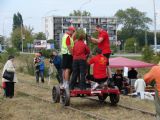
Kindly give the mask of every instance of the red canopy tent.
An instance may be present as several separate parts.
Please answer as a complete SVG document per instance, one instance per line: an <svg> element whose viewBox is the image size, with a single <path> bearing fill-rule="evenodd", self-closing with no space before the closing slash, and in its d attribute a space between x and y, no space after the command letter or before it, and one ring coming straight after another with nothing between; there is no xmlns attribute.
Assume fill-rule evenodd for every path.
<svg viewBox="0 0 160 120"><path fill-rule="evenodd" d="M151 67L155 65L153 64L152 64L144 62L138 60L134 60L122 57L116 57L114 58L110 58L109 60L111 69L112 68L119 68L123 67L136 68L140 68Z"/></svg>

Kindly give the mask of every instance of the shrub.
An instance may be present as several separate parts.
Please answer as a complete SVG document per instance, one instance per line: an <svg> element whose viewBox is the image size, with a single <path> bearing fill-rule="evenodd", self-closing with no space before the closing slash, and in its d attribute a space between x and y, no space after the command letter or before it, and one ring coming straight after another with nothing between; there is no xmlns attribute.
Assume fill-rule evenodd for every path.
<svg viewBox="0 0 160 120"><path fill-rule="evenodd" d="M136 41L137 41L136 38L128 38L125 43L126 44L126 48L125 46L127 52L132 53L136 52L135 51L135 46L134 47L135 43L137 44ZM136 46L137 47L139 45ZM137 49L138 48L136 48L136 49Z"/></svg>
<svg viewBox="0 0 160 120"><path fill-rule="evenodd" d="M44 57L49 58L52 53L52 50L43 50L41 51Z"/></svg>
<svg viewBox="0 0 160 120"><path fill-rule="evenodd" d="M147 62L151 62L153 59L153 51L149 46L145 46L142 51L142 59Z"/></svg>
<svg viewBox="0 0 160 120"><path fill-rule="evenodd" d="M116 45L112 44L111 47L112 53L116 53L118 50L116 49L118 49Z"/></svg>
<svg viewBox="0 0 160 120"><path fill-rule="evenodd" d="M11 55L18 56L19 54L17 50L18 49L11 47L13 48L8 48L7 47L6 52L0 54L0 61L3 65L7 60L9 55Z"/></svg>
<svg viewBox="0 0 160 120"><path fill-rule="evenodd" d="M160 62L160 53L156 53L158 54L154 55L152 60L154 61L152 62L156 64Z"/></svg>
<svg viewBox="0 0 160 120"><path fill-rule="evenodd" d="M28 74L30 75L34 75L34 71L35 69L33 61L33 58L28 56L26 56L26 58L24 62L26 63L26 69Z"/></svg>
<svg viewBox="0 0 160 120"><path fill-rule="evenodd" d="M17 56L19 55L19 53L16 48L10 47L11 48L6 48L6 50L8 54L8 55L12 55Z"/></svg>

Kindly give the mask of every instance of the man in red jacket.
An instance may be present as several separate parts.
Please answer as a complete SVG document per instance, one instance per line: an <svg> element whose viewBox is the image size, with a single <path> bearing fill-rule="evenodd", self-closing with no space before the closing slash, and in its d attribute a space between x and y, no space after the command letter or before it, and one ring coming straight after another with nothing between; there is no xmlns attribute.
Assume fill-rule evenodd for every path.
<svg viewBox="0 0 160 120"><path fill-rule="evenodd" d="M110 45L109 36L107 32L108 31L106 31L99 26L101 25L97 25L96 28L97 33L98 31L98 39L91 37L91 42L95 43L96 44L97 44L99 49L102 50L102 54L108 59L107 64L108 74L110 79L112 77L110 69L108 66L109 64L109 59L111 52Z"/></svg>
<svg viewBox="0 0 160 120"><path fill-rule="evenodd" d="M78 76L80 75L80 86L79 86L81 90L85 90L86 88L85 80L86 68L86 61L88 54L89 56L90 51L88 47L84 42L84 39L85 35L81 34L79 40L77 42L76 41L74 46L73 49L72 53L73 57L72 71L73 70L71 81L70 88L71 90L74 89L77 79ZM80 71L80 74L79 73Z"/></svg>

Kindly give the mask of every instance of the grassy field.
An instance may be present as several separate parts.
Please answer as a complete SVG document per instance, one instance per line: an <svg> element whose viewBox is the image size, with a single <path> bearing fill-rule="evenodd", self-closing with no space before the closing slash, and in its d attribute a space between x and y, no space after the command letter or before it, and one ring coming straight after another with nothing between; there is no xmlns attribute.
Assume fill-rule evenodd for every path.
<svg viewBox="0 0 160 120"><path fill-rule="evenodd" d="M0 92L0 120L92 120L92 118L88 117L85 115L64 108L59 104L48 104L44 102L25 95L18 92L19 91L34 95L41 98L52 101L51 100L51 90L53 86L54 85L58 83L55 79L51 79L51 81L49 85L46 77L44 85L40 83L37 87L31 85L23 82L28 82L34 84L36 84L35 79L35 77L21 72L18 70L17 74L19 82L17 84L16 82L15 92L15 96L13 99L9 99L3 98L2 91L1 89ZM72 98L71 101L71 106L90 113L103 116L107 119L110 120L135 120L139 119L144 120L154 120L155 118L151 116L143 114L139 112L133 111L129 111L125 109L117 107L110 106L110 104L101 104L97 102L80 98ZM138 108L143 109L150 112L155 112L154 102L153 101L143 100L139 100L139 99L126 96L121 96L120 103L129 106ZM26 66L24 65L26 64L21 61L21 57L18 57L16 60L17 67ZM42 87L49 88L47 89L43 89ZM22 58L25 59L27 58Z"/></svg>
<svg viewBox="0 0 160 120"><path fill-rule="evenodd" d="M41 101L33 99L32 97L26 96L17 92L14 98L12 99L5 99L1 97L0 102L0 115L2 120L22 120L20 119L24 118L24 120L64 120L62 119L68 120L72 119L77 120L90 120L92 119L88 117L79 113L75 112L65 109L59 104L47 104ZM145 115L141 113L134 111L129 111L125 109L117 107L110 106L109 104L100 104L94 101L84 99L80 98L72 98L71 101L71 106L72 106L81 110L94 114L101 115L110 120L136 120L140 118L143 118L140 120L153 120L154 118L148 115ZM53 85L57 83L56 80L52 80L50 86L46 81L45 84L40 84L36 87L29 84L23 83L20 81L29 82L35 85L35 81L33 76L26 75L21 73L18 73L19 83L16 84L16 91L21 91L30 94L34 95L47 100L51 100L51 89ZM152 101L141 100L125 96L121 96L120 104L125 104L125 105L144 109L151 112L155 112L154 109L154 105ZM40 88L39 86L47 88L49 89L46 89Z"/></svg>
<svg viewBox="0 0 160 120"><path fill-rule="evenodd" d="M68 120L72 119L75 120L91 120L88 117L79 113L71 111L69 111L63 108L59 105L52 104L48 104L38 100L36 100L28 96L26 96L22 94L17 94L15 98L11 99L4 99L0 98L0 120L65 120L63 119Z"/></svg>

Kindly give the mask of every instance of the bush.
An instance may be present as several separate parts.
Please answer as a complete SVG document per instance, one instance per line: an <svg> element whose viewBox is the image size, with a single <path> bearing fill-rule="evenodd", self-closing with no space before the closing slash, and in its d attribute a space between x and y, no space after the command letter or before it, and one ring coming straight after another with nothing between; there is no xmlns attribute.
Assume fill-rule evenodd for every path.
<svg viewBox="0 0 160 120"><path fill-rule="evenodd" d="M1 63L5 63L6 62L8 58L8 54L6 53L1 53L0 56L0 61Z"/></svg>
<svg viewBox="0 0 160 120"><path fill-rule="evenodd" d="M118 50L117 46L113 44L111 46L112 53L116 53Z"/></svg>
<svg viewBox="0 0 160 120"><path fill-rule="evenodd" d="M126 44L126 48L125 46L127 52L132 53L136 52L135 51L135 47L134 44L136 43L137 45L136 40L137 42L136 38L128 38L125 43ZM137 48L138 44L136 47L137 50L138 46Z"/></svg>
<svg viewBox="0 0 160 120"><path fill-rule="evenodd" d="M51 53L52 55L52 50L43 50L41 51L43 56L47 58L50 58Z"/></svg>
<svg viewBox="0 0 160 120"><path fill-rule="evenodd" d="M153 63L157 64L158 63L160 62L160 53L157 53L157 54L153 56Z"/></svg>
<svg viewBox="0 0 160 120"><path fill-rule="evenodd" d="M142 51L142 59L147 62L151 62L153 59L153 51L149 46L145 46Z"/></svg>
<svg viewBox="0 0 160 120"><path fill-rule="evenodd" d="M19 54L17 50L18 49L11 47L13 48L8 48L7 47L6 52L0 54L0 62L3 64L6 62L10 54L11 55L18 56Z"/></svg>
<svg viewBox="0 0 160 120"><path fill-rule="evenodd" d="M34 75L35 67L34 68L33 58L28 56L26 56L26 59L24 61L26 65L26 69L28 74L30 75Z"/></svg>

